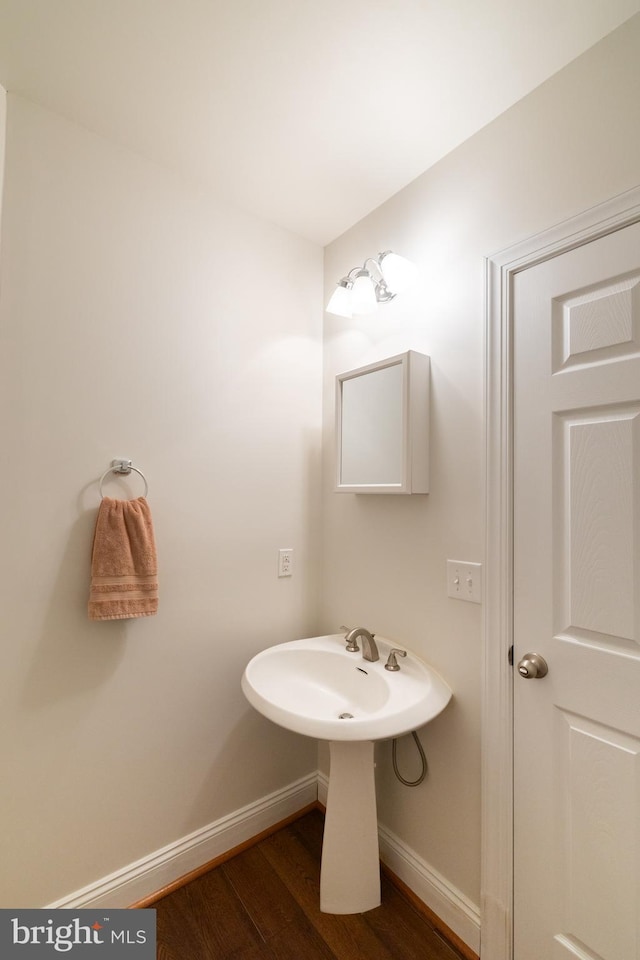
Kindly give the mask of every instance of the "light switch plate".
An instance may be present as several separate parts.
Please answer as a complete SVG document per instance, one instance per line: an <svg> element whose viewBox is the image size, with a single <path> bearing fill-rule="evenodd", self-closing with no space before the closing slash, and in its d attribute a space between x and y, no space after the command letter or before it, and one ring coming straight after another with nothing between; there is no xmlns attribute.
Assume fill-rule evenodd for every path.
<svg viewBox="0 0 640 960"><path fill-rule="evenodd" d="M477 603L482 603L482 564L480 563L452 560L447 560L447 595L452 598Z"/></svg>

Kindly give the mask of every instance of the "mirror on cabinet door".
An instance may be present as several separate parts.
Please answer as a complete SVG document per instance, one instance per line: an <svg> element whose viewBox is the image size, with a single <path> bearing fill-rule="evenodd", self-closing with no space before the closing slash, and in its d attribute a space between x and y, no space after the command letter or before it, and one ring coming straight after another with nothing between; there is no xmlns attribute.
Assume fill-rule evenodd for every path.
<svg viewBox="0 0 640 960"><path fill-rule="evenodd" d="M336 381L336 450L337 474L336 491L358 493L428 493L429 441L429 357L414 351L404 353L337 376Z"/></svg>

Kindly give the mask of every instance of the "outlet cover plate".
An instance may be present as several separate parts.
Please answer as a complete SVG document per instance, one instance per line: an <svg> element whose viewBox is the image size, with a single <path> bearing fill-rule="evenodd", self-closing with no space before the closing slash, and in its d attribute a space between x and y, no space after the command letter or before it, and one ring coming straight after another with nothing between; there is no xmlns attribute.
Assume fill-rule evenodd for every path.
<svg viewBox="0 0 640 960"><path fill-rule="evenodd" d="M293 548L280 548L278 552L278 578L291 577L293 573Z"/></svg>

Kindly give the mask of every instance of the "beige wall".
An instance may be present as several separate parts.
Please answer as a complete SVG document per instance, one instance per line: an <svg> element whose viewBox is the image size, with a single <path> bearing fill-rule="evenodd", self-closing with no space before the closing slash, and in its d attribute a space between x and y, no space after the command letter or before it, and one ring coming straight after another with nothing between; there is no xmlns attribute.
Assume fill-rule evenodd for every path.
<svg viewBox="0 0 640 960"><path fill-rule="evenodd" d="M381 821L451 884L478 905L480 901L480 799L481 607L446 598L445 559L483 560L483 257L640 183L640 16L635 18L534 92L329 246L325 252L325 299L338 277L388 247L419 263L423 277L417 290L380 309L373 317L348 321L326 315L324 373L324 555L321 620L325 629L362 624L415 650L436 667L453 687L455 699L445 713L420 733L430 762L430 775L421 787L409 789L394 780L388 743L378 749L379 810ZM334 375L410 348L431 355L431 492L427 497L360 496L332 493ZM411 777L417 768L409 740L403 766Z"/></svg>
<svg viewBox="0 0 640 960"><path fill-rule="evenodd" d="M63 896L316 769L315 744L277 729L248 708L238 690L241 670L254 651L283 639L359 623L415 649L439 669L454 689L455 701L421 734L431 763L428 780L412 790L392 778L389 744L379 745L380 819L453 886L479 903L479 823L481 607L446 599L445 559L483 559L482 448L483 256L639 183L640 18L636 17L333 243L325 252L326 288L367 256L390 247L418 262L423 273L420 287L369 318L351 322L325 316L323 462L320 466L321 251L275 227L207 201L153 165L19 98L9 97L0 287L0 491L3 505L0 589L3 661L0 676L0 755L3 760L1 905L36 906ZM360 497L332 493L334 374L412 347L432 356L432 492L426 497ZM160 558L161 604L157 618L93 625L86 618L89 551L98 498L96 479L115 456L131 456L148 476ZM296 549L296 574L290 581L276 579L276 552L281 545ZM400 760L412 775L411 749Z"/></svg>
<svg viewBox="0 0 640 960"><path fill-rule="evenodd" d="M264 721L245 701L238 686L245 662L262 647L313 632L316 623L321 409L322 249L264 222L214 205L142 159L14 96L9 96L0 307L1 593L0 755L2 759L0 905L38 907L70 893L316 770L316 745ZM86 612L91 541L98 503L97 479L114 457L130 457L147 475L159 553L160 609L156 618L90 624ZM295 548L295 577L277 579L277 549ZM134 479L131 495L143 492Z"/></svg>

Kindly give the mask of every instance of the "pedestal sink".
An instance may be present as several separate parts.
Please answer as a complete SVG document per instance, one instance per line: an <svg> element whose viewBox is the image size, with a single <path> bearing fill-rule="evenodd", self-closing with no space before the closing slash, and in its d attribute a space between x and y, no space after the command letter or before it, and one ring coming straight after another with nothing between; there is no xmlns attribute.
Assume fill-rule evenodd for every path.
<svg viewBox="0 0 640 960"><path fill-rule="evenodd" d="M252 706L275 723L297 733L330 741L330 773L322 856L320 905L322 912L342 914L363 912L380 905L379 855L374 770L374 741L399 737L426 724L445 708L453 692L434 670L409 651L398 672L384 669L392 643L376 635L380 659L374 663L364 660L361 653L348 653L342 633L287 642L263 650L248 663L242 679L242 690Z"/></svg>

